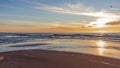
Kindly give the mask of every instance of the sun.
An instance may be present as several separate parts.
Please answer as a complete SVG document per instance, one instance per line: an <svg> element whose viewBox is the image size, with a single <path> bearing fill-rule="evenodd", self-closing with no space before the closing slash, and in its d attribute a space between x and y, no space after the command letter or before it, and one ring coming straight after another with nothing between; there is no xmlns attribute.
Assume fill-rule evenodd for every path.
<svg viewBox="0 0 120 68"><path fill-rule="evenodd" d="M106 27L105 24L106 23L98 23L94 26L97 28L101 28Z"/></svg>
<svg viewBox="0 0 120 68"><path fill-rule="evenodd" d="M96 23L95 27L98 28L102 28L107 26L105 25L113 20L110 18L101 18L97 20Z"/></svg>
<svg viewBox="0 0 120 68"><path fill-rule="evenodd" d="M108 18L104 17L106 18L99 18L92 22L91 21L89 25L93 26L95 28L102 28L107 27L106 24L113 21L113 18L107 17Z"/></svg>

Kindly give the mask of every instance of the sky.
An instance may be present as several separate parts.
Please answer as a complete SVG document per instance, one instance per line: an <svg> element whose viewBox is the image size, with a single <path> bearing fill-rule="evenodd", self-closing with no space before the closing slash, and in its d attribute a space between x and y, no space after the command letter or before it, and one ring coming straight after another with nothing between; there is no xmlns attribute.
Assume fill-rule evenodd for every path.
<svg viewBox="0 0 120 68"><path fill-rule="evenodd" d="M0 32L47 32L63 32L68 33L66 32L74 33L91 32L96 33L109 32L120 32L120 0L0 0Z"/></svg>

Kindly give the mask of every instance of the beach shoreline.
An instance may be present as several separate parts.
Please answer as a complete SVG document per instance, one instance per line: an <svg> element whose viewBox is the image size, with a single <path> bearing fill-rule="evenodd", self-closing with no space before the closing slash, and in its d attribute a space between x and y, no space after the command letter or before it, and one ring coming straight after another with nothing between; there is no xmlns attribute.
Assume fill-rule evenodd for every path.
<svg viewBox="0 0 120 68"><path fill-rule="evenodd" d="M59 51L43 50L36 49L33 49L29 50L22 50L16 51L4 52L0 53L0 57L1 56L5 58L1 61L0 62L0 68L120 68L120 59L117 59L105 57L92 55L88 54L80 53L67 52Z"/></svg>

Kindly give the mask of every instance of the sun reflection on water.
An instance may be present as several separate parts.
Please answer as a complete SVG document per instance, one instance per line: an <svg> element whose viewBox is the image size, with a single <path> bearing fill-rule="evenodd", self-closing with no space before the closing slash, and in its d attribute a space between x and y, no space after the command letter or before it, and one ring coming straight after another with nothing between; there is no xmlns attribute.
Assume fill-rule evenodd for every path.
<svg viewBox="0 0 120 68"><path fill-rule="evenodd" d="M104 48L106 43L104 42L106 41L100 40L97 42L98 47L100 48Z"/></svg>
<svg viewBox="0 0 120 68"><path fill-rule="evenodd" d="M104 42L106 41L100 40L98 42L97 40L98 51L99 55L104 55L106 43Z"/></svg>
<svg viewBox="0 0 120 68"><path fill-rule="evenodd" d="M98 48L98 51L99 55L104 55L104 53L105 49L103 48Z"/></svg>

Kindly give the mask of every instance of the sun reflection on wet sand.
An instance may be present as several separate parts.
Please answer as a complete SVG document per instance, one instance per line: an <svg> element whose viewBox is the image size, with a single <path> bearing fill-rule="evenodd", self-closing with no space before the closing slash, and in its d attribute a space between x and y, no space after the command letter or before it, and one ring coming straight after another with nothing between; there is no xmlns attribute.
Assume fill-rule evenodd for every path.
<svg viewBox="0 0 120 68"><path fill-rule="evenodd" d="M104 55L106 43L104 42L106 41L100 40L98 42L97 40L98 51L99 55Z"/></svg>
<svg viewBox="0 0 120 68"><path fill-rule="evenodd" d="M100 40L97 42L98 47L100 48L104 48L106 43L104 42L106 41Z"/></svg>
<svg viewBox="0 0 120 68"><path fill-rule="evenodd" d="M98 48L98 51L99 55L104 55L105 49L106 48Z"/></svg>

